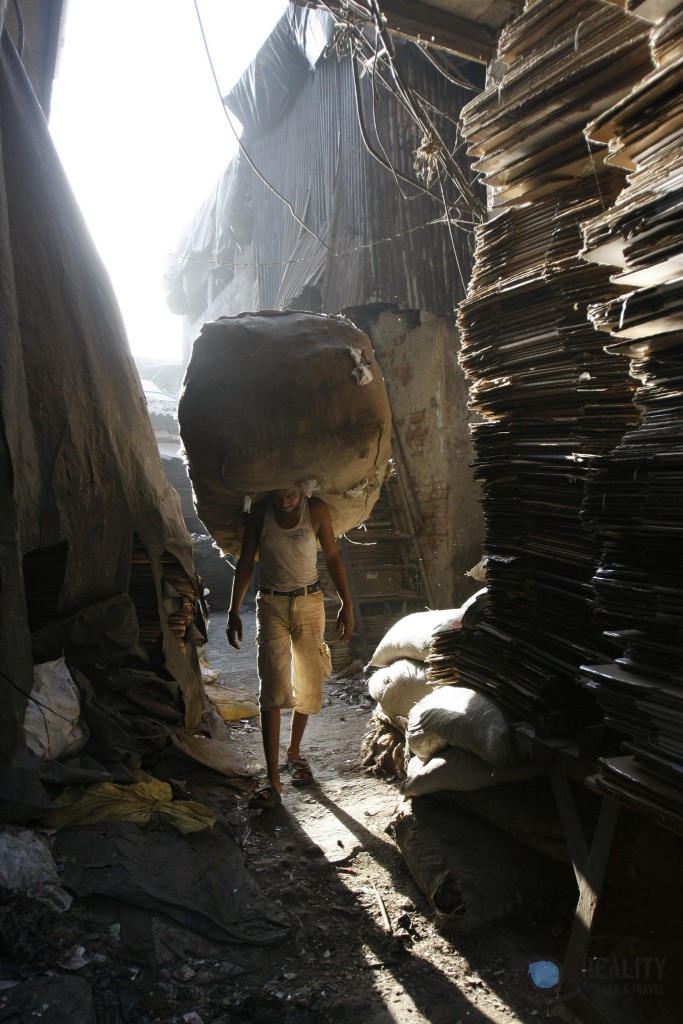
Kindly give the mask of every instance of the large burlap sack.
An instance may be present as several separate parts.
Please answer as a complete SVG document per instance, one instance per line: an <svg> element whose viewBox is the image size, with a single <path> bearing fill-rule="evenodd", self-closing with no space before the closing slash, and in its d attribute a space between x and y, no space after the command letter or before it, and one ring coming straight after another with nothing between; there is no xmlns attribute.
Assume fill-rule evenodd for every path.
<svg viewBox="0 0 683 1024"><path fill-rule="evenodd" d="M197 514L224 553L239 554L245 509L272 490L303 486L329 504L335 537L362 523L370 513L389 469L391 417L384 381L368 338L346 318L301 312L264 311L223 318L204 325L193 347L178 408L180 431L196 501Z"/></svg>
<svg viewBox="0 0 683 1024"><path fill-rule="evenodd" d="M435 688L427 680L427 668L424 662L403 658L375 671L368 681L368 692L378 703L382 711L392 722L404 732L409 714L414 705Z"/></svg>
<svg viewBox="0 0 683 1024"><path fill-rule="evenodd" d="M409 713L406 731L406 738L411 752L426 761L447 747L459 747L473 754L492 765L504 765L513 757L514 749L507 719L501 709L487 696L474 690L463 687L447 685L439 688L419 701Z"/></svg>
<svg viewBox="0 0 683 1024"><path fill-rule="evenodd" d="M439 924L448 923L449 931L470 932L524 910L531 915L531 907L558 902L558 893L565 899L572 899L574 882L565 865L555 864L489 824L464 811L455 804L451 793L439 793L401 802L387 829L396 842L416 882L429 901Z"/></svg>
<svg viewBox="0 0 683 1024"><path fill-rule="evenodd" d="M543 766L529 761L523 761L512 764L495 766L469 752L457 747L449 747L427 761L415 756L408 761L407 778L401 788L403 795L413 797L444 791L471 792L498 785L526 780L539 776L545 770Z"/></svg>

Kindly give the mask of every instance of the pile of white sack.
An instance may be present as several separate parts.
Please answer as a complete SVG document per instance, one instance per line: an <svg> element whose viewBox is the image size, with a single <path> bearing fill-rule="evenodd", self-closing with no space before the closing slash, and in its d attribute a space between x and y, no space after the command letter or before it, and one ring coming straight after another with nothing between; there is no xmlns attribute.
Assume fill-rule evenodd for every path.
<svg viewBox="0 0 683 1024"><path fill-rule="evenodd" d="M457 609L417 612L402 618L383 637L366 668L375 670L368 680L369 694L377 701L371 742L364 744L364 763L367 767L374 756L382 746L382 735L402 737L403 777L402 793L410 797L446 790L466 792L534 777L543 770L541 766L524 758L516 747L507 717L500 707L487 695L452 682L430 682L427 663L433 634L460 628L464 614L484 591L479 591Z"/></svg>

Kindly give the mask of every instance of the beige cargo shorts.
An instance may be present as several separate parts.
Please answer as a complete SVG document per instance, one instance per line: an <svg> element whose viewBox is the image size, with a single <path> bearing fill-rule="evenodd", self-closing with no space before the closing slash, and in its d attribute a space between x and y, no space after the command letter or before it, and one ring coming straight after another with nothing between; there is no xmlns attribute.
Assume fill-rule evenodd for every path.
<svg viewBox="0 0 683 1024"><path fill-rule="evenodd" d="M257 665L259 680L259 703L262 710L287 709L291 708L303 714L312 715L319 713L322 705L323 682L332 672L331 654L324 638L325 621L324 598L321 592L293 597L279 596L259 593L257 600L256 622Z"/></svg>

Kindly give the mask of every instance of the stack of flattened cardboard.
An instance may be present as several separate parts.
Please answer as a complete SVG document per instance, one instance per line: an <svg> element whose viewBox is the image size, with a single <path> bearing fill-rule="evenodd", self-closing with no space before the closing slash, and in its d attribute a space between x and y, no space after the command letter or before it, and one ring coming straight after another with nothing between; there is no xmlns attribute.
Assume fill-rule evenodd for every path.
<svg viewBox="0 0 683 1024"><path fill-rule="evenodd" d="M580 178L591 178L602 169L602 154L592 154L582 131L586 122L628 91L628 87L651 68L646 42L647 28L616 9L587 0L552 0L528 5L524 14L503 30L498 57L511 66L500 82L493 84L463 109L463 127L470 155L478 158L474 165L491 188L494 207L555 196L558 189Z"/></svg>
<svg viewBox="0 0 683 1024"><path fill-rule="evenodd" d="M517 718L555 735L574 734L602 717L592 693L578 683L581 664L603 661L608 645L593 614L592 580L600 554L599 540L580 521L586 483L598 462L639 419L627 366L604 352L604 338L592 326L586 310L600 299L619 295L608 268L591 266L581 257L583 221L594 219L623 187L624 173L594 158L582 133L586 124L622 98L652 68L645 25L609 4L552 2L532 3L502 34L499 57L511 63L507 74L464 108L464 134L501 212L478 230L475 269L468 296L458 313L463 342L461 362L471 384L470 404L483 418L474 428L475 471L483 486L489 600L476 625L445 641L452 650L435 652L432 673L443 672L450 657L453 673L464 684L486 691Z"/></svg>
<svg viewBox="0 0 683 1024"><path fill-rule="evenodd" d="M680 0L606 0L606 2L613 3L649 23L657 24L669 18L680 5Z"/></svg>
<svg viewBox="0 0 683 1024"><path fill-rule="evenodd" d="M626 737L622 756L603 759L601 771L594 779L596 788L648 814L670 828L683 834L683 145L683 10L680 6L652 32L651 47L658 66L627 98L594 122L588 129L590 137L608 145L609 160L632 168L626 188L610 213L585 225L585 256L614 265L614 281L634 289L618 299L598 304L590 311L595 324L618 339L611 350L630 359L632 377L640 383L634 399L643 412L642 421L604 461L588 490L584 514L588 525L607 537L594 583L597 605L614 648L609 661L584 666L584 680L604 710L606 722Z"/></svg>

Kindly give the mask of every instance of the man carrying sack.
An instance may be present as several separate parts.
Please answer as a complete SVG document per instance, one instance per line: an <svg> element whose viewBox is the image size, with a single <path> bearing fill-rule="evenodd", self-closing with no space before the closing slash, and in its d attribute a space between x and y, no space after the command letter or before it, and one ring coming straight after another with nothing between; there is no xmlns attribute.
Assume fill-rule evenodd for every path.
<svg viewBox="0 0 683 1024"><path fill-rule="evenodd" d="M323 685L331 670L331 656L324 638L325 616L323 596L317 573L317 547L319 542L328 572L342 603L336 619L341 642L348 640L354 629L353 611L345 569L335 541L329 509L322 499L306 496L302 488L275 490L264 500L254 504L247 520L241 552L237 563L226 630L229 644L239 650L243 632L239 611L250 582L257 552L261 563L260 588L257 597L257 661L262 734L268 782L256 791L249 803L252 808L271 809L282 803L279 757L281 709L293 709L286 761L293 785L308 785L314 779L307 759L301 755L300 746L309 715L320 713Z"/></svg>

